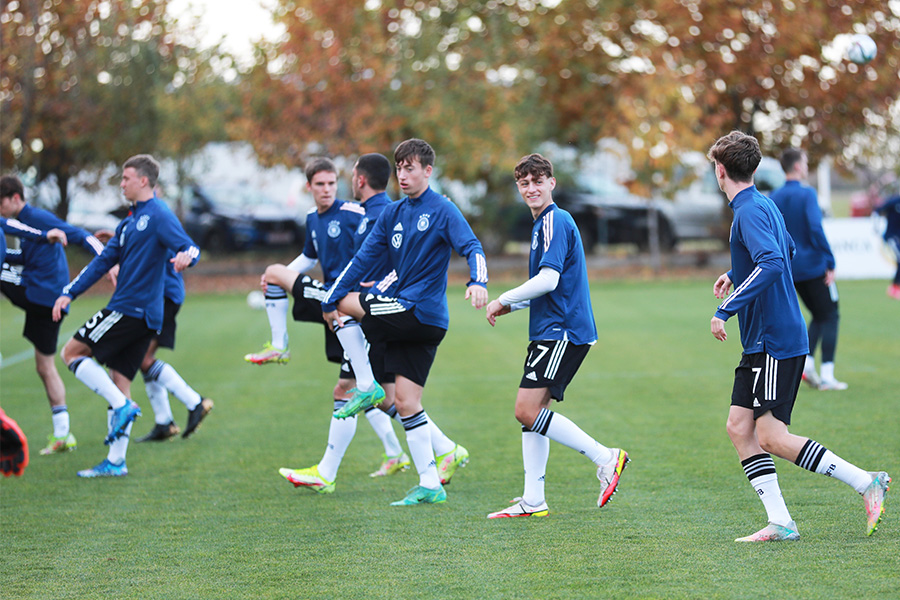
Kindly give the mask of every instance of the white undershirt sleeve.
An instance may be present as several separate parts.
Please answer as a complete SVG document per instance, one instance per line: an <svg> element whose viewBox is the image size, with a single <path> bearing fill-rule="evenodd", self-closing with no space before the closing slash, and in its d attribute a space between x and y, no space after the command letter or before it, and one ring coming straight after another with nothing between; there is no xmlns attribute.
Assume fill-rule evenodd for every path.
<svg viewBox="0 0 900 600"><path fill-rule="evenodd" d="M505 292L497 299L503 306L509 306L513 311L528 306L528 301L555 290L559 281L560 273L549 267L542 267L539 273L521 285Z"/></svg>
<svg viewBox="0 0 900 600"><path fill-rule="evenodd" d="M288 269L293 270L299 273L304 273L314 266L317 262L317 259L310 258L302 254L301 254L290 263L287 267Z"/></svg>

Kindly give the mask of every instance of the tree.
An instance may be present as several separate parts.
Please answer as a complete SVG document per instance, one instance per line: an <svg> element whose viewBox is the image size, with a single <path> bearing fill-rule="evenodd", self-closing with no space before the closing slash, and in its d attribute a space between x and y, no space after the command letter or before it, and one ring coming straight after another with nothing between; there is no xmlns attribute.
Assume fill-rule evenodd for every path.
<svg viewBox="0 0 900 600"><path fill-rule="evenodd" d="M57 212L64 219L68 211L67 184L70 177L84 168L102 166L139 152L184 151L211 135L219 136L225 125L211 129L192 113L196 106L179 104L185 83L208 83L208 64L214 53L197 51L177 43L177 22L167 15L168 0L64 0L15 0L3 4L0 21L4 43L0 51L0 59L5 68L0 83L0 108L5 116L0 126L0 157L5 165L15 165L19 171L31 174L36 182L55 175L61 199ZM176 126L183 139L178 143L163 133Z"/></svg>

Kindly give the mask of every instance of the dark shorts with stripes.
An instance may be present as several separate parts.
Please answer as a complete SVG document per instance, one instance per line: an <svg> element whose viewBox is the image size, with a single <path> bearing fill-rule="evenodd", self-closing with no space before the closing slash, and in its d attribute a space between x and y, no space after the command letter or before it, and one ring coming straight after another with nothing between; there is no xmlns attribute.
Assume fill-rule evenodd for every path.
<svg viewBox="0 0 900 600"><path fill-rule="evenodd" d="M785 359L776 359L766 353L743 354L740 363L735 370L735 374L731 405L747 408L753 410L755 420L770 411L780 421L789 426L792 411L801 382L803 369L806 359L806 355Z"/></svg>
<svg viewBox="0 0 900 600"><path fill-rule="evenodd" d="M0 286L2 293L8 297L12 303L25 311L25 321L23 331L23 335L34 347L40 353L46 355L56 354L60 327L63 321L54 322L52 318L52 308L32 303L27 299L24 287L4 281Z"/></svg>
<svg viewBox="0 0 900 600"><path fill-rule="evenodd" d="M351 379L355 378L352 368L337 337L326 325L323 319L323 312L320 304L328 291L321 282L305 275L301 275L296 278L291 291L294 301L292 312L293 319L296 321L316 323L324 326L325 336L325 354L328 361L341 365L339 378Z"/></svg>
<svg viewBox="0 0 900 600"><path fill-rule="evenodd" d="M91 348L94 359L132 380L139 369L151 341L158 333L149 328L144 320L124 315L121 313L104 308L91 317L76 333L73 338Z"/></svg>
<svg viewBox="0 0 900 600"><path fill-rule="evenodd" d="M367 314L361 323L370 347L370 360L376 380L380 382L392 381L391 375L401 375L419 385L424 387L439 345L446 334L446 330L435 326L422 324L414 314L414 309L405 309L396 299L379 295L361 293L358 300Z"/></svg>
<svg viewBox="0 0 900 600"><path fill-rule="evenodd" d="M163 324L162 328L156 337L158 346L174 350L175 346L176 322L176 316L182 306L166 297L164 300L164 311Z"/></svg>
<svg viewBox="0 0 900 600"><path fill-rule="evenodd" d="M520 383L520 388L532 389L549 388L552 399L563 402L565 390L574 377L590 349L590 345L577 345L565 340L543 340L531 342L528 347L527 355L524 366L524 373Z"/></svg>

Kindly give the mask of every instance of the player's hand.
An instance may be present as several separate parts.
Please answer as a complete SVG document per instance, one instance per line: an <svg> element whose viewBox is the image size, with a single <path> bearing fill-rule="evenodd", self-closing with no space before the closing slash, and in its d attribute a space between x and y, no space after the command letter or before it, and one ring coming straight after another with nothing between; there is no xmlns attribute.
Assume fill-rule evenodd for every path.
<svg viewBox="0 0 900 600"><path fill-rule="evenodd" d="M70 305L72 301L71 297L64 295L60 295L56 300L52 309L52 319L54 322L58 322L61 320L63 312Z"/></svg>
<svg viewBox="0 0 900 600"><path fill-rule="evenodd" d="M511 307L502 305L498 300L493 300L486 306L486 316L487 320L492 327L495 326L496 317L508 314L511 312Z"/></svg>
<svg viewBox="0 0 900 600"><path fill-rule="evenodd" d="M112 284L115 288L117 285L117 280L120 268L119 264L116 264L107 272L106 277Z"/></svg>
<svg viewBox="0 0 900 600"><path fill-rule="evenodd" d="M115 233L113 230L107 229L100 229L94 233L94 237L95 237L105 245L108 241L114 237Z"/></svg>
<svg viewBox="0 0 900 600"><path fill-rule="evenodd" d="M46 236L48 243L60 243L63 247L67 246L67 237L64 231L58 228L54 228L47 231Z"/></svg>
<svg viewBox="0 0 900 600"><path fill-rule="evenodd" d="M718 299L724 299L728 294L732 284L731 280L726 273L720 276L715 283L713 290L714 296Z"/></svg>
<svg viewBox="0 0 900 600"><path fill-rule="evenodd" d="M13 475L18 476L22 475L29 459L27 439L25 435L14 420L10 418L0 408L0 471L7 477Z"/></svg>
<svg viewBox="0 0 900 600"><path fill-rule="evenodd" d="M832 285L835 281L835 270L827 270L825 274L824 281L826 286Z"/></svg>
<svg viewBox="0 0 900 600"><path fill-rule="evenodd" d="M369 288L373 287L376 283L376 280L371 280L373 281L361 282L359 284L360 287Z"/></svg>
<svg viewBox="0 0 900 600"><path fill-rule="evenodd" d="M260 287L264 294L267 292L267 282L265 273L263 273L260 279Z"/></svg>
<svg viewBox="0 0 900 600"><path fill-rule="evenodd" d="M469 286L466 291L465 298L471 300L471 303L474 308L479 309L483 308L488 302L488 291L484 286L474 284Z"/></svg>
<svg viewBox="0 0 900 600"><path fill-rule="evenodd" d="M722 341L727 341L727 334L725 330L725 321L717 317L713 317L711 320L711 333L717 340Z"/></svg>
<svg viewBox="0 0 900 600"><path fill-rule="evenodd" d="M180 273L191 265L193 258L189 253L185 251L181 251L176 254L170 261L174 266L174 271Z"/></svg>
<svg viewBox="0 0 900 600"><path fill-rule="evenodd" d="M334 333L334 322L339 320L342 315L338 310L327 312L323 312L323 319L327 327Z"/></svg>

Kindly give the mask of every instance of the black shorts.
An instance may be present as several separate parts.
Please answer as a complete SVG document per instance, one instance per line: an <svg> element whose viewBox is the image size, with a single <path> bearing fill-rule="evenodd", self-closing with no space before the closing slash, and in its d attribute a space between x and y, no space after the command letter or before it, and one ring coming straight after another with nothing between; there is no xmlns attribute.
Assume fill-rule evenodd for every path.
<svg viewBox="0 0 900 600"><path fill-rule="evenodd" d="M838 317L838 299L837 288L835 284L825 285L824 276L813 279L795 282L794 285L798 295L812 315L813 319L820 321L826 321Z"/></svg>
<svg viewBox="0 0 900 600"><path fill-rule="evenodd" d="M377 381L382 382L388 381L388 374L401 375L419 385L424 387L439 345L447 331L435 326L422 324L415 315L413 309L406 310L396 299L369 293L365 294L361 293L358 300L367 314L361 323L367 339L376 351L370 352L370 356L373 372Z"/></svg>
<svg viewBox="0 0 900 600"><path fill-rule="evenodd" d="M150 343L158 333L148 327L143 319L126 316L121 313L104 308L91 317L76 333L73 338L89 346L96 361L113 369L132 380L139 369Z"/></svg>
<svg viewBox="0 0 900 600"><path fill-rule="evenodd" d="M55 323L52 318L52 308L32 303L27 299L24 287L5 281L0 284L0 291L9 298L12 304L24 310L26 315L23 331L23 336L32 343L35 349L43 355L54 355L57 350L59 331L63 319Z"/></svg>
<svg viewBox="0 0 900 600"><path fill-rule="evenodd" d="M545 341L533 341L528 345L527 355L524 366L524 373L520 383L520 388L532 389L549 388L552 398L558 401L563 401L565 389L571 381L588 353L591 345L578 345L562 340L547 340Z"/></svg>
<svg viewBox="0 0 900 600"><path fill-rule="evenodd" d="M743 354L740 363L735 370L735 374L731 405L752 409L756 420L769 410L780 421L789 426L792 411L801 382L802 374L806 359L806 355L785 359L776 359L765 353Z"/></svg>
<svg viewBox="0 0 900 600"><path fill-rule="evenodd" d="M164 300L164 309L163 324L162 328L156 337L158 346L174 350L175 346L176 322L176 316L182 306L166 297Z"/></svg>
<svg viewBox="0 0 900 600"><path fill-rule="evenodd" d="M294 301L292 316L295 321L309 322L323 325L325 332L325 354L328 361L341 364L340 378L355 378L351 365L344 355L344 351L337 337L325 324L321 303L328 290L320 282L305 275L297 277L291 291Z"/></svg>

